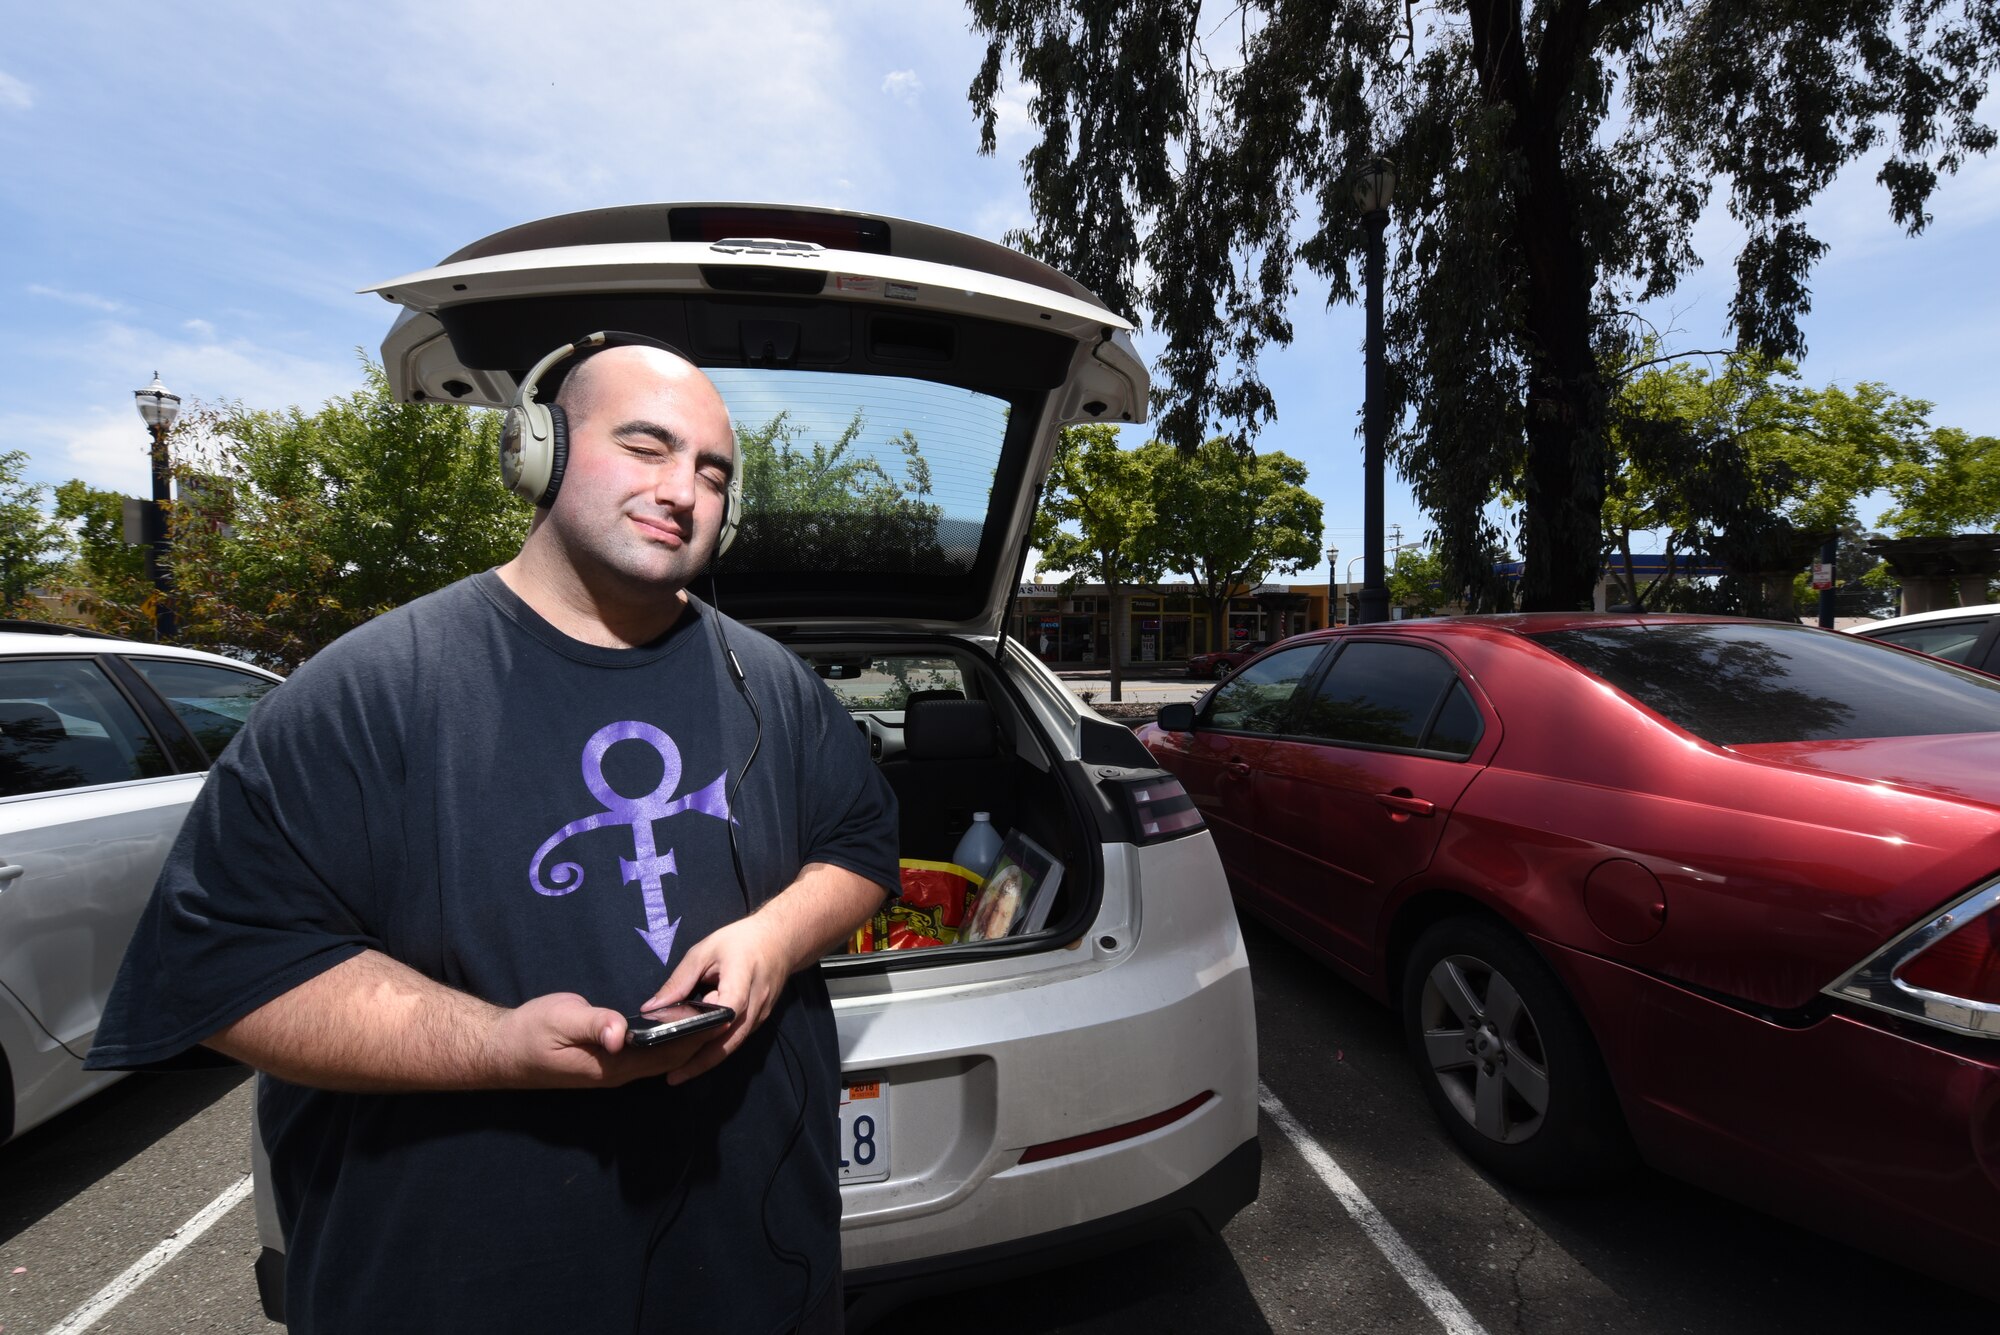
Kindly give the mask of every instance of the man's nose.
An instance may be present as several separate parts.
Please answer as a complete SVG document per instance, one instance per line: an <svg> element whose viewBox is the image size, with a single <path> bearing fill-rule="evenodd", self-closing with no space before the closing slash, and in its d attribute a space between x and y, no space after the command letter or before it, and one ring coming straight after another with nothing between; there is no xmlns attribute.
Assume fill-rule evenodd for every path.
<svg viewBox="0 0 2000 1335"><path fill-rule="evenodd" d="M676 457L668 460L656 470L654 492L657 503L679 510L693 509L694 501L696 470L691 460Z"/></svg>

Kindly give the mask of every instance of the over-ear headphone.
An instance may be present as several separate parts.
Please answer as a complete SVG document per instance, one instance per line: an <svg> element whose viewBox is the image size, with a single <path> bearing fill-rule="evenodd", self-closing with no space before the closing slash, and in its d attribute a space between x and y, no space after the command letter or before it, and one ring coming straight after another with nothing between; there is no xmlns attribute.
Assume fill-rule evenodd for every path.
<svg viewBox="0 0 2000 1335"><path fill-rule="evenodd" d="M614 346L645 346L661 349L689 361L683 352L671 345L645 335L618 331L598 331L556 349L539 360L519 383L514 401L507 410L498 446L503 482L512 491L542 508L550 505L558 493L567 463L569 444L566 414L559 404L537 402L538 382L551 368L574 356L585 357ZM718 557L728 550L738 529L743 509L742 460L731 470L715 552Z"/></svg>

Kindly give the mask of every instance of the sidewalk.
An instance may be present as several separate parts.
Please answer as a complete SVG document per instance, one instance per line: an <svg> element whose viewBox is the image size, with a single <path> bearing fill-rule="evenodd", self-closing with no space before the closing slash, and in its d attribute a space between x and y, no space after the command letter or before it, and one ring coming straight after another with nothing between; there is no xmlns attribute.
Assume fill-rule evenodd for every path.
<svg viewBox="0 0 2000 1335"><path fill-rule="evenodd" d="M1154 705L1193 700L1214 683L1190 677L1178 669L1161 672L1133 669L1125 674L1122 681L1122 702ZM1057 675L1072 693L1098 706L1111 701L1108 670L1058 670Z"/></svg>

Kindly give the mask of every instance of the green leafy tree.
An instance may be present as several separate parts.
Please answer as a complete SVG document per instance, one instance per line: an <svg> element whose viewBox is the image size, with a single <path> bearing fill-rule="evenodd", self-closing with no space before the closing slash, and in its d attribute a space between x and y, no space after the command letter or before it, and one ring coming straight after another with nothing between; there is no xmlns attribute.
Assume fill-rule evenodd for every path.
<svg viewBox="0 0 2000 1335"><path fill-rule="evenodd" d="M145 547L125 542L123 494L93 487L74 479L60 484L55 491L55 514L72 532L72 554L59 586L64 597L94 628L117 636L145 640L155 639L154 615L157 592L145 573Z"/></svg>
<svg viewBox="0 0 2000 1335"><path fill-rule="evenodd" d="M1766 615L1795 615L1796 575L1827 537L1857 523L1856 504L1922 453L1929 433L1926 402L1903 398L1877 382L1815 390L1801 384L1794 363L1741 353L1727 358L1719 374L1691 361L1651 367L1624 383L1610 415L1616 467L1605 491L1604 519L1608 564L1628 603L1659 608L1672 589L1671 575L1642 587L1633 570L1630 541L1635 530L1663 531L1668 557L1704 556L1730 565L1737 604L1730 609Z"/></svg>
<svg viewBox="0 0 2000 1335"><path fill-rule="evenodd" d="M1169 452L1153 443L1132 451L1120 447L1118 431L1110 425L1092 424L1063 429L1031 532L1042 569L1067 572L1066 584L1093 582L1103 584L1114 608L1123 589L1156 581L1164 567L1155 522L1155 473ZM1123 666L1129 637L1128 618L1112 617L1109 689L1111 701L1122 701Z"/></svg>
<svg viewBox="0 0 2000 1335"><path fill-rule="evenodd" d="M1397 552L1395 561L1386 581L1391 605L1403 607L1409 616L1436 616L1456 600L1449 570L1435 552L1427 548L1405 547Z"/></svg>
<svg viewBox="0 0 2000 1335"><path fill-rule="evenodd" d="M1801 355L1812 268L1827 248L1806 226L1807 209L1845 164L1878 153L1890 214L1913 234L1926 226L1939 180L1996 142L1976 113L2000 51L2000 0L1443 0L1249 0L1222 19L1193 0L968 0L988 52L970 91L987 151L994 147L1004 69L1018 69L1040 137L1023 158L1034 226L1020 241L1162 336L1161 436L1189 451L1221 420L1253 433L1276 409L1256 365L1262 347L1291 338L1288 309L1300 264L1326 279L1335 300L1353 300L1367 243L1350 173L1380 152L1398 167L1386 339L1396 462L1434 522L1440 553L1467 585L1499 538L1488 503L1516 493L1525 608L1584 607L1597 580L1611 394L1599 358L1632 343L1631 307L1666 294L1696 265L1695 223L1718 186L1745 233L1729 315L1738 347L1771 356Z"/></svg>
<svg viewBox="0 0 2000 1335"><path fill-rule="evenodd" d="M1898 537L1932 537L2000 529L2000 438L1972 435L1955 428L1939 428L1928 433L1914 449L1889 467L1886 486L1896 504L1876 521Z"/></svg>
<svg viewBox="0 0 2000 1335"><path fill-rule="evenodd" d="M36 588L45 584L61 569L68 544L65 527L44 510L48 488L25 481L24 471L28 457L23 451L0 451L0 616L18 617Z"/></svg>
<svg viewBox="0 0 2000 1335"><path fill-rule="evenodd" d="M1260 454L1215 436L1184 457L1156 444L1161 453L1154 469L1152 546L1157 548L1167 569L1188 573L1209 608L1210 649L1226 647L1228 600L1237 588L1262 583L1269 575L1290 573L1321 559L1323 531L1322 503L1304 488L1308 472L1301 461L1277 451Z"/></svg>
<svg viewBox="0 0 2000 1335"><path fill-rule="evenodd" d="M504 561L517 551L531 519L529 508L505 491L497 465L498 415L457 405L396 402L380 367L364 360L365 385L309 414L295 407L279 412L228 408L199 410L176 437L204 443L175 451L181 498L173 513L173 571L183 640L237 652L287 671L360 623L451 582Z"/></svg>
<svg viewBox="0 0 2000 1335"><path fill-rule="evenodd" d="M931 471L914 434L904 429L873 450L864 444L865 417L858 411L833 441L806 440L806 429L782 412L760 427L738 427L738 450L744 466L745 518L742 531L726 559L732 569L864 571L885 574L941 574L961 567L944 548L943 507L933 501ZM899 463L901 476L893 475L883 458Z"/></svg>

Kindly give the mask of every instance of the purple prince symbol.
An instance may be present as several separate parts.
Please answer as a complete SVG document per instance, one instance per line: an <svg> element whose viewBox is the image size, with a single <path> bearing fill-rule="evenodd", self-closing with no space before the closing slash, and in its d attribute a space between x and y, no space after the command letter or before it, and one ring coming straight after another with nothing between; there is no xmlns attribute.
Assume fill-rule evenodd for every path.
<svg viewBox="0 0 2000 1335"><path fill-rule="evenodd" d="M560 862L553 867L548 885L541 881L542 863L556 847L571 836L612 824L630 825L635 857L619 861L623 883L640 882L647 926L636 929L664 966L669 961L679 919L668 919L663 878L676 872L673 850L657 853L652 822L687 810L726 820L730 819L726 791L727 770L701 789L679 798L671 797L681 778L682 760L677 746L665 731L641 721L621 721L600 728L586 743L581 760L583 781L605 810L569 823L546 840L536 852L530 871L531 888L545 896L563 896L581 887L585 872L576 862ZM623 740L640 740L652 746L663 760L663 776L654 791L639 798L624 798L603 778L603 758L612 745Z"/></svg>

